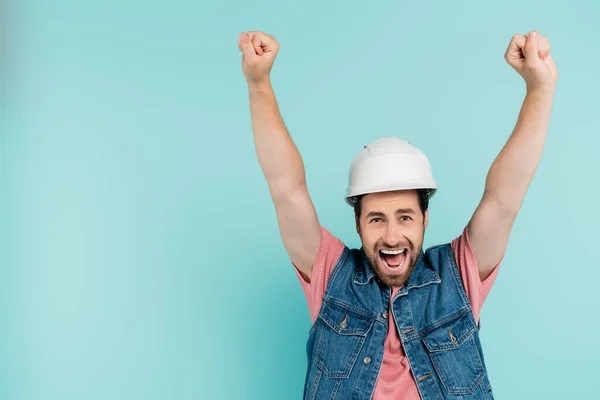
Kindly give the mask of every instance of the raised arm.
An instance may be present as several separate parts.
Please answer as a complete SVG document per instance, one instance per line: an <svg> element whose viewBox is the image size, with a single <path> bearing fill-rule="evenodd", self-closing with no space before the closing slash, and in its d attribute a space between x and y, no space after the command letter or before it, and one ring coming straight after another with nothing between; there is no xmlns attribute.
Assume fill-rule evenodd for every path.
<svg viewBox="0 0 600 400"><path fill-rule="evenodd" d="M303 163L300 155L283 122L270 79L270 71L280 46L273 36L258 32L243 32L238 39L239 48L242 52L242 69L248 85L254 141L259 163L267 182L276 212L280 234L285 248L293 264L310 280L311 270L320 245L321 233L319 221L307 189Z"/></svg>
<svg viewBox="0 0 600 400"><path fill-rule="evenodd" d="M468 225L469 239L478 263L480 279L487 278L504 254L512 227L525 195L541 159L549 123L555 87L558 75L554 62L550 54L550 44L544 36L533 31L525 36L515 34L505 54L506 61L526 80L527 92L516 125L509 139L492 165L488 173L483 197Z"/></svg>

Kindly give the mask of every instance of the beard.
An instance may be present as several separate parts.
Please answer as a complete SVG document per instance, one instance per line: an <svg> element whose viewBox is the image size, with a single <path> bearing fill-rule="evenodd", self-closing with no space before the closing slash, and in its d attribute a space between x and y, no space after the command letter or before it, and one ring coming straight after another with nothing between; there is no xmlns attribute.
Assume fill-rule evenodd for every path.
<svg viewBox="0 0 600 400"><path fill-rule="evenodd" d="M394 245L387 244L381 239L376 242L371 251L367 254L368 262L382 282L390 286L401 286L405 284L414 269L422 248L422 245L415 246L413 242L406 238L406 243L397 243ZM398 248L406 248L404 257L400 265L396 268L390 268L385 259L379 251L389 249L396 249Z"/></svg>

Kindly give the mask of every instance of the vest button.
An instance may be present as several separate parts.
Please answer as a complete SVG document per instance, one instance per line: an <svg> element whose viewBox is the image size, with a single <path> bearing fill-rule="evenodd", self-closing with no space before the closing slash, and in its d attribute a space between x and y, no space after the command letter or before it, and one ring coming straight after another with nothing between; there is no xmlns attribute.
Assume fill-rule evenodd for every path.
<svg viewBox="0 0 600 400"><path fill-rule="evenodd" d="M384 312L383 311L382 316L385 320L386 319L388 318L388 313Z"/></svg>
<svg viewBox="0 0 600 400"><path fill-rule="evenodd" d="M371 363L371 358L367 356L368 357L365 357L363 361L365 365L366 363L367 365Z"/></svg>

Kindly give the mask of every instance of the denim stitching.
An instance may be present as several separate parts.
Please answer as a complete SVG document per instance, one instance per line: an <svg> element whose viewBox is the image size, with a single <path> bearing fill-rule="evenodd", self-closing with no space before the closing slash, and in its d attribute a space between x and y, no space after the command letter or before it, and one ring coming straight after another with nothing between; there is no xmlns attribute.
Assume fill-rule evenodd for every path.
<svg viewBox="0 0 600 400"><path fill-rule="evenodd" d="M326 323L333 329L337 332L339 330L327 321L326 316L323 315L323 310L325 310L325 305L330 306L336 306L355 314L358 318L365 322L365 326L368 325L368 327L364 330L344 330L344 332L353 333L366 334L371 328L374 322L373 319L376 319L374 315L370 315L360 311L354 307L350 308L349 307L345 307L345 303L337 301L331 298L326 298L328 299L324 299L322 309L318 317Z"/></svg>
<svg viewBox="0 0 600 400"><path fill-rule="evenodd" d="M309 400L315 400L315 398L317 391L318 385L320 381L322 374L321 370L318 368L317 368L315 380L312 386L312 390L311 391Z"/></svg>
<svg viewBox="0 0 600 400"><path fill-rule="evenodd" d="M346 246L344 246L344 249L341 256L339 258L331 274L326 288L324 293L328 293L329 292L333 282L337 276L337 275L342 268L341 268L344 264L344 263L350 252L350 249Z"/></svg>
<svg viewBox="0 0 600 400"><path fill-rule="evenodd" d="M444 369L442 368L437 359L437 357L430 357L436 370L441 382L448 393L456 395L459 394L472 394L476 388L482 381L486 374L482 370L477 377L474 382L470 387L462 388L463 387L450 389L444 379L442 378L447 376L443 374Z"/></svg>
<svg viewBox="0 0 600 400"><path fill-rule="evenodd" d="M372 320L369 325L369 323L367 323L368 327L366 329L362 330L356 329L352 330L348 330L344 329L343 331L344 333L341 332L327 320L322 316L318 317L320 318L333 330L338 334L344 336L366 336L373 324Z"/></svg>
<svg viewBox="0 0 600 400"><path fill-rule="evenodd" d="M441 350L457 349L458 348L467 340L472 336L474 332L474 328L469 328L469 330L465 333L461 335L459 339L457 339L457 342L450 344L445 345L431 346L435 349L433 350L427 345L427 341L426 338L422 338L425 343L427 347L431 352L435 352Z"/></svg>
<svg viewBox="0 0 600 400"><path fill-rule="evenodd" d="M337 392L339 389L341 382L341 380L337 380L337 381L333 389L332 394L330 398L330 400L335 400L337 393Z"/></svg>
<svg viewBox="0 0 600 400"><path fill-rule="evenodd" d="M470 311L470 307L465 306L453 313L436 321L432 324L426 327L422 328L419 332L421 336L425 335L431 331L436 329L440 326L448 322L453 320L458 319L466 314Z"/></svg>
<svg viewBox="0 0 600 400"><path fill-rule="evenodd" d="M321 357L319 356L324 352L321 345L321 339L323 335L319 335L315 360L315 364L320 368L327 377L332 378L346 378L349 376L352 369L355 364L359 354L367 337L352 335L357 338L357 342L354 346L354 351L349 357L347 364L339 367L345 371L338 373L336 373L329 371L324 361L326 357Z"/></svg>
<svg viewBox="0 0 600 400"><path fill-rule="evenodd" d="M348 303L344 302L332 297L327 295L328 296L324 296L323 301L332 304L336 305L345 309L356 313L364 317L374 319L378 319L382 322L385 322L381 316L356 307Z"/></svg>
<svg viewBox="0 0 600 400"><path fill-rule="evenodd" d="M470 306L470 302L463 282L459 272L459 269L456 263L454 252L452 250L451 245L444 245L445 249L442 250L446 258L449 262L451 266L452 275L455 281L459 288L459 292L461 296L463 301Z"/></svg>

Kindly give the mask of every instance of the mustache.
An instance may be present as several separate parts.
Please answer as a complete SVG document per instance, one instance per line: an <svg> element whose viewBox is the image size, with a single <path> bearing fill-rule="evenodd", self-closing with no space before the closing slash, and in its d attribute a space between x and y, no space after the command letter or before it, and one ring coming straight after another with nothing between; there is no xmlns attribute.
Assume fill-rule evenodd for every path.
<svg viewBox="0 0 600 400"><path fill-rule="evenodd" d="M407 248L412 251L414 249L414 245L411 241L407 239L407 242L399 242L394 245L393 245L386 243L382 240L378 241L374 246L376 251L381 250L391 250L399 248Z"/></svg>

